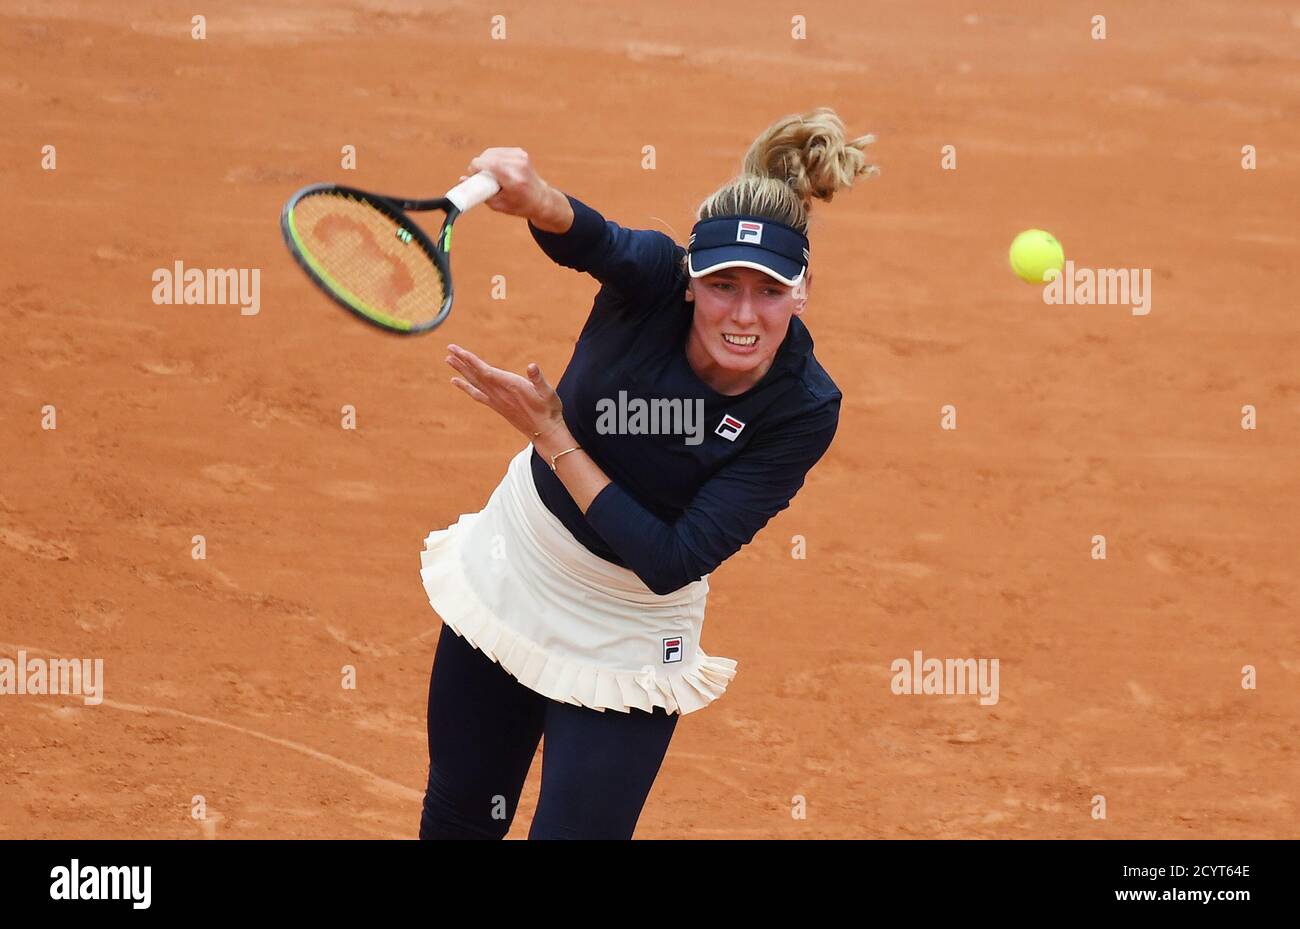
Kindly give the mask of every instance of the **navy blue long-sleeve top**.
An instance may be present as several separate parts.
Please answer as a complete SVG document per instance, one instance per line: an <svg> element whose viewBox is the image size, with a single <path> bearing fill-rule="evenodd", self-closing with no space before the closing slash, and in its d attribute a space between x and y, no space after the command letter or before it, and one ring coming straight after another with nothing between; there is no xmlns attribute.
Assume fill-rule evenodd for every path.
<svg viewBox="0 0 1300 929"><path fill-rule="evenodd" d="M633 570L653 592L664 595L708 574L748 542L777 513L786 508L830 444L836 430L842 393L814 357L812 337L797 315L762 381L737 396L716 393L693 372L685 353L694 307L684 299L688 277L680 263L685 250L661 231L624 228L568 194L575 221L566 233L548 233L528 223L531 234L543 251L558 264L591 274L602 285L557 389L567 426L581 447L611 479L583 514L547 461L535 451L530 462L536 486L545 505L586 548L602 558ZM638 399L644 413L657 399L661 412L675 399L683 413L703 405L702 442L698 423L685 438L687 419L659 416L637 420ZM623 410L622 431L611 433L616 408Z"/></svg>

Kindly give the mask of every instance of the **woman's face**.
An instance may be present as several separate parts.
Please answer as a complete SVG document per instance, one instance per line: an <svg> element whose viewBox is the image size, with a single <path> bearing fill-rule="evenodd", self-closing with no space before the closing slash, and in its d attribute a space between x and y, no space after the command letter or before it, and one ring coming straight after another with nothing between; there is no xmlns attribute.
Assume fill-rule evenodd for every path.
<svg viewBox="0 0 1300 929"><path fill-rule="evenodd" d="M711 374L732 386L747 388L750 374L754 384L765 374L787 333L791 317L803 313L811 280L807 272L801 285L789 286L756 269L733 266L690 281L685 299L694 302L694 318L688 351L693 365L702 376Z"/></svg>

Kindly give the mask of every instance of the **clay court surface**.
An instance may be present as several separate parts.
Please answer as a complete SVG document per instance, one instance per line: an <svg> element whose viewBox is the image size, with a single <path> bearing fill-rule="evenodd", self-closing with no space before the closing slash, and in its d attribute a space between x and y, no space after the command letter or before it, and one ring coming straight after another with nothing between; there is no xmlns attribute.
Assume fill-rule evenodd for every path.
<svg viewBox="0 0 1300 929"><path fill-rule="evenodd" d="M0 165L10 209L0 231L5 348L0 376L0 656L104 658L106 701L95 707L74 696L0 696L0 837L414 837L426 770L425 698L437 628L418 576L423 536L483 504L523 439L449 384L442 346L453 340L515 371L534 359L557 381L598 285L544 257L520 221L481 209L456 227L457 310L438 334L402 341L354 322L308 285L279 240L279 206L296 187L324 179L409 196L441 194L485 146L521 145L546 179L627 226L664 229L684 244L697 202L732 175L753 136L781 114L830 104L855 134L874 130L881 175L813 211L810 325L819 358L846 394L837 440L792 506L713 576L704 649L739 661L738 675L721 701L682 720L638 828L638 837L1295 837L1300 776L1300 576L1300 230L1300 19L1285 2L1088 3L656 4L337 2L13 2L0 15ZM1007 243L1030 226L1054 231L1079 267L1152 268L1151 313L1134 317L1127 306L1049 306L1007 270ZM237 306L155 306L151 274L180 260L189 268L261 268L260 313L244 317ZM923 655L1000 659L1000 700L891 694L891 661ZM540 754L511 836L526 835L540 780ZM1092 14L1108 13L1105 41L1090 38ZM507 14L507 40L489 38L495 12ZM194 12L207 15L207 40L189 37ZM805 42L789 37L793 14L808 16ZM940 430L942 405L957 407L958 429ZM339 168L345 144L357 145L357 171ZM942 146L956 146L958 170L940 169ZM1242 146L1257 146L1258 170L1241 169ZM491 300L492 275L506 276L508 299ZM40 170L45 144L57 146L57 170ZM1257 407L1258 429L1240 428L1243 405ZM193 535L207 537L207 560L191 559ZM1089 557L1096 534L1107 537L1107 560ZM357 430L341 429L343 405L356 407ZM41 429L43 406L57 408L57 430ZM644 145L656 146L657 169L640 168ZM343 665L356 667L357 689L340 687ZM1242 689L1242 666L1257 668L1257 689ZM807 558L791 558L792 536L806 537ZM190 818L194 796L206 798L206 821ZM793 796L806 797L807 819L791 818ZM1090 816L1093 796L1106 797L1106 820Z"/></svg>

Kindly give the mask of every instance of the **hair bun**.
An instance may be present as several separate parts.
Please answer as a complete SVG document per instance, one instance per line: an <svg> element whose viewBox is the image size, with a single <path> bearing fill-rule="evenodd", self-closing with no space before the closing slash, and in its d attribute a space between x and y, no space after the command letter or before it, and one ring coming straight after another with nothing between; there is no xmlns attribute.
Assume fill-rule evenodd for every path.
<svg viewBox="0 0 1300 929"><path fill-rule="evenodd" d="M776 121L755 140L745 156L743 167L744 173L779 179L788 185L806 206L814 198L829 202L840 189L851 187L857 177L878 173L878 167L867 162L865 148L876 140L869 134L847 141L843 123L832 108L820 107L802 114L790 114Z"/></svg>
<svg viewBox="0 0 1300 929"><path fill-rule="evenodd" d="M843 124L832 108L820 107L804 113L788 115L774 122L753 142L744 158L742 173L728 182L704 200L696 211L698 220L719 216L747 215L762 216L785 224L806 234L811 199L830 201L837 191L851 186L856 178L878 173L878 168L867 162L865 150L875 139L869 134L850 140L846 139Z"/></svg>

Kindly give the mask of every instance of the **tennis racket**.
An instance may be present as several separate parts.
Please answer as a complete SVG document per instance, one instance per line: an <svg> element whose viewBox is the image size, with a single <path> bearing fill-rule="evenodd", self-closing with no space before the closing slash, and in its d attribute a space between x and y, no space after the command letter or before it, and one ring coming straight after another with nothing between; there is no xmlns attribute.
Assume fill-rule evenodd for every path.
<svg viewBox="0 0 1300 929"><path fill-rule="evenodd" d="M489 172L479 172L453 187L442 197L420 201L381 195L334 184L313 184L293 193L281 212L281 231L289 251L308 277L336 302L360 318L391 333L410 335L431 331L447 319L453 304L453 287L449 255L454 221L464 212L494 196L501 188ZM431 239L406 213L439 210L446 214L436 238Z"/></svg>

